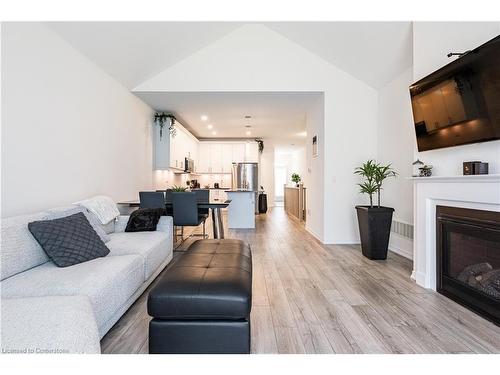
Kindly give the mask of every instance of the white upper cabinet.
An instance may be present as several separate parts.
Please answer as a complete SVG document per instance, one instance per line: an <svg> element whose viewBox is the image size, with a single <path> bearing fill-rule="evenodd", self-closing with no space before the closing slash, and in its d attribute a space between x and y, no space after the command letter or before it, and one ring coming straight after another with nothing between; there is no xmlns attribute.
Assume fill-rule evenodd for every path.
<svg viewBox="0 0 500 375"><path fill-rule="evenodd" d="M198 148L198 165L197 172L202 173L211 173L215 174L230 173L232 172L232 162L258 162L258 158L259 154L258 149L258 144L253 142L200 142Z"/></svg>
<svg viewBox="0 0 500 375"><path fill-rule="evenodd" d="M210 144L201 142L199 143L198 154L198 164L197 171L201 173L210 173Z"/></svg>
<svg viewBox="0 0 500 375"><path fill-rule="evenodd" d="M222 154L222 144L220 143L211 143L210 146L210 172L213 173L223 173Z"/></svg>
<svg viewBox="0 0 500 375"><path fill-rule="evenodd" d="M164 127L161 138L160 135L160 129L158 125L153 125L153 166L154 170L166 170L171 167L170 160L170 156L171 144L170 137L167 129L166 132Z"/></svg>
<svg viewBox="0 0 500 375"><path fill-rule="evenodd" d="M196 170L198 151L198 140L194 137L181 125L176 122L176 132L175 136L171 135L167 126L164 127L161 138L160 135L159 127L154 124L153 133L154 157L154 170L163 170L171 168L179 171L185 169L185 158L192 158L195 162L195 170Z"/></svg>
<svg viewBox="0 0 500 375"><path fill-rule="evenodd" d="M232 162L244 162L245 160L245 143L234 143L232 146Z"/></svg>
<svg viewBox="0 0 500 375"><path fill-rule="evenodd" d="M255 142L245 143L245 161L248 162L258 162L259 154L258 148L258 144Z"/></svg>
<svg viewBox="0 0 500 375"><path fill-rule="evenodd" d="M232 169L233 155L233 144L231 143L223 143L221 146L222 171L222 173L231 173Z"/></svg>

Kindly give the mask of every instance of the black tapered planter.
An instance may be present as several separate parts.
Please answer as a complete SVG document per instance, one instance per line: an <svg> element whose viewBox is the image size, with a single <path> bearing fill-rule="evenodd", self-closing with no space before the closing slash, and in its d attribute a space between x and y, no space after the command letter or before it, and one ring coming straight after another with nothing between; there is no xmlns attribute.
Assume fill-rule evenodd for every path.
<svg viewBox="0 0 500 375"><path fill-rule="evenodd" d="M382 207L356 206L361 242L362 251L363 255L372 260L385 260L387 256L391 225L394 209L389 207Z"/></svg>

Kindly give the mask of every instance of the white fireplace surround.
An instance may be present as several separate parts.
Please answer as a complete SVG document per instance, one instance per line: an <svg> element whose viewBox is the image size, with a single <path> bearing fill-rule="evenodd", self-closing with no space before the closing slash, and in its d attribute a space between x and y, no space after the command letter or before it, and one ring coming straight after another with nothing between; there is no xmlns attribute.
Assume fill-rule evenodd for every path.
<svg viewBox="0 0 500 375"><path fill-rule="evenodd" d="M413 271L412 276L420 286L431 289L436 290L436 206L440 205L500 212L500 174L493 175L443 176L412 178L414 182L414 238Z"/></svg>

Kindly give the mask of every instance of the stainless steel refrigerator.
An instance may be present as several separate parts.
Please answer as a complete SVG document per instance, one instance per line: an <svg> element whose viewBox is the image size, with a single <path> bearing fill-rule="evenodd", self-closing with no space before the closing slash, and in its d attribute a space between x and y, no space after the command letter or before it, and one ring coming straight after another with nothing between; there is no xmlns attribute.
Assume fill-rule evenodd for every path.
<svg viewBox="0 0 500 375"><path fill-rule="evenodd" d="M243 190L254 191L256 196L255 203L256 201L256 212L258 212L258 192L259 188L258 173L258 163L243 162L239 163L232 163L232 190Z"/></svg>

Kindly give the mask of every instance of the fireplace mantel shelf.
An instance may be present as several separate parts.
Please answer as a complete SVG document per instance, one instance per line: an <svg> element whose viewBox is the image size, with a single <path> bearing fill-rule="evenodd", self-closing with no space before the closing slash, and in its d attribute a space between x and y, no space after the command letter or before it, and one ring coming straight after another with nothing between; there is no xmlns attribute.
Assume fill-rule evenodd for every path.
<svg viewBox="0 0 500 375"><path fill-rule="evenodd" d="M415 183L441 182L476 182L480 181L491 182L500 182L500 174L489 174L485 175L465 175L443 176L417 177L405 177L409 180L413 180Z"/></svg>

